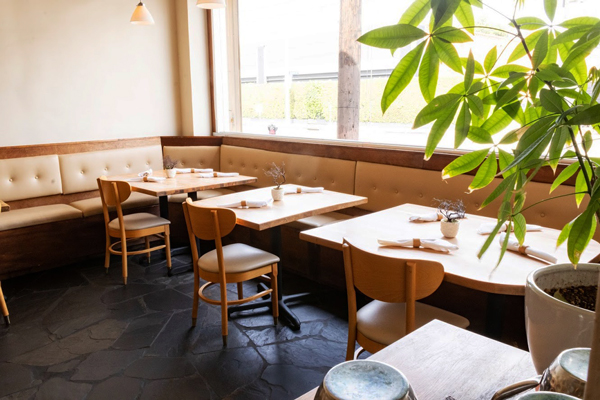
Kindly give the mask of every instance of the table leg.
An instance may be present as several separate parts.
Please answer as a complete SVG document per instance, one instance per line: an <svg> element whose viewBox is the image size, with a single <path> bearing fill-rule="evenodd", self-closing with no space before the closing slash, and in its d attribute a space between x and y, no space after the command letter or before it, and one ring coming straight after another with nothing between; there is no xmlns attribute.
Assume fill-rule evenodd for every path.
<svg viewBox="0 0 600 400"><path fill-rule="evenodd" d="M287 296L283 296L283 284L281 263L280 262L277 277L279 305L279 313L280 317L286 320L292 330L299 330L301 325L299 320L286 303L286 301L297 301L301 297L305 297L309 294L304 294ZM236 312L253 309L267 307L271 309L271 300L261 300L258 301L238 306L231 306L228 310L229 314ZM282 251L281 250L281 226L276 226L278 227L271 228L272 242L275 254L281 258Z"/></svg>
<svg viewBox="0 0 600 400"><path fill-rule="evenodd" d="M169 219L169 207L168 196L160 196L159 198L159 202L160 216L165 219Z"/></svg>
<svg viewBox="0 0 600 400"><path fill-rule="evenodd" d="M492 293L487 293L487 304L486 313L485 332L486 336L493 339L501 339L503 329L504 317L504 313L506 306L506 296Z"/></svg>

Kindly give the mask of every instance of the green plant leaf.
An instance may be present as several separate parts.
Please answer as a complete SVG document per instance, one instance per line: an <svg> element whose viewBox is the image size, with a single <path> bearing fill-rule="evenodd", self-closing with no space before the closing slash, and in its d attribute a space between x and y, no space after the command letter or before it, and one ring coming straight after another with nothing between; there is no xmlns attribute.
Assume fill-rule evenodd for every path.
<svg viewBox="0 0 600 400"><path fill-rule="evenodd" d="M468 188L469 192L483 188L489 185L493 180L496 174L498 165L497 164L495 152L491 152L485 161L481 165L478 170L473 180Z"/></svg>
<svg viewBox="0 0 600 400"><path fill-rule="evenodd" d="M546 57L548 52L548 32L549 31L545 30L540 37L535 46L532 58L533 66L534 69L538 68L542 63Z"/></svg>
<svg viewBox="0 0 600 400"><path fill-rule="evenodd" d="M508 64L499 67L494 70L491 74L492 76L500 78L507 78L510 76L510 72L528 72L531 70L528 68L520 65L512 64Z"/></svg>
<svg viewBox="0 0 600 400"><path fill-rule="evenodd" d="M427 33L418 28L408 24L399 24L395 25L387 26L372 30L357 38L359 42L372 47L388 49L394 49L401 48L417 40L427 36Z"/></svg>
<svg viewBox="0 0 600 400"><path fill-rule="evenodd" d="M548 130L548 128L553 121L542 120L530 127L522 136L517 147L518 154L510 165L500 172L505 172L505 170L532 160L542 161L538 160L544 150L548 145L552 137L553 130Z"/></svg>
<svg viewBox="0 0 600 400"><path fill-rule="evenodd" d="M473 82L475 65L473 55L471 50L469 54L464 77L464 84L465 92L468 92Z"/></svg>
<svg viewBox="0 0 600 400"><path fill-rule="evenodd" d="M429 104L422 109L416 117L413 125L413 129L423 126L439 118L444 112L446 108L454 106L462 97L460 94L449 93L438 96L432 100Z"/></svg>
<svg viewBox="0 0 600 400"><path fill-rule="evenodd" d="M505 128L511 123L512 119L503 109L499 109L494 111L490 117L483 123L481 127L486 130L492 135L493 135L501 131Z"/></svg>
<svg viewBox="0 0 600 400"><path fill-rule="evenodd" d="M555 14L557 6L557 0L544 0L544 6L546 14L550 20L551 21L553 21Z"/></svg>
<svg viewBox="0 0 600 400"><path fill-rule="evenodd" d="M417 26L423 21L431 9L430 0L415 0L406 10L400 19L399 24L407 24Z"/></svg>
<svg viewBox="0 0 600 400"><path fill-rule="evenodd" d="M467 102L463 102L462 106L459 112L457 120L455 126L455 140L454 149L458 148L464 141L467 137L471 121L471 116Z"/></svg>
<svg viewBox="0 0 600 400"><path fill-rule="evenodd" d="M483 117L484 108L482 100L478 97L474 95L468 95L467 98L468 104L471 111L474 114L478 117L481 118Z"/></svg>
<svg viewBox="0 0 600 400"><path fill-rule="evenodd" d="M533 49L541 36L545 30L539 30L532 33L525 38L525 42L528 49ZM527 54L525 48L520 41L509 57L507 62L509 63L521 58Z"/></svg>
<svg viewBox="0 0 600 400"><path fill-rule="evenodd" d="M578 174L576 179L575 186L575 193L576 191L575 199L578 208L585 197L586 192L588 188L585 178L584 171L585 170L581 169ZM590 171L588 164L583 164L585 165L585 169L589 176L591 176Z"/></svg>
<svg viewBox="0 0 600 400"><path fill-rule="evenodd" d="M519 82L514 84L512 88L505 92L498 100L496 104L495 109L496 110L502 107L507 104L509 104L517 100L518 100L518 95L520 91L524 88L526 84L526 80L522 80Z"/></svg>
<svg viewBox="0 0 600 400"><path fill-rule="evenodd" d="M480 259L487 250L493 241L497 240L496 234L501 230L500 229L504 224L507 221L504 219L499 219L496 224L496 225L482 246L478 253L477 257Z"/></svg>
<svg viewBox="0 0 600 400"><path fill-rule="evenodd" d="M568 124L573 125L591 125L595 124L600 123L600 104L592 106L577 114L571 118L568 122Z"/></svg>
<svg viewBox="0 0 600 400"><path fill-rule="evenodd" d="M483 66L486 72L489 73L491 72L494 66L497 59L497 48L495 45L487 54L484 60L484 62Z"/></svg>
<svg viewBox="0 0 600 400"><path fill-rule="evenodd" d="M462 0L431 0L431 7L433 12L434 20L434 28L436 28L444 25L444 23L450 20L454 14Z"/></svg>
<svg viewBox="0 0 600 400"><path fill-rule="evenodd" d="M516 129L509 132L502 137L499 143L499 145L505 145L514 143L518 141L520 137L519 133L519 129Z"/></svg>
<svg viewBox="0 0 600 400"><path fill-rule="evenodd" d="M556 246L557 248L563 244L568 237L572 228L574 221L574 220L564 226L559 235Z"/></svg>
<svg viewBox="0 0 600 400"><path fill-rule="evenodd" d="M456 113L458 109L459 104L455 103L453 106L446 108L433 125L431 130L428 136L427 142L425 150L425 160L428 160L433 154L437 146L454 119Z"/></svg>
<svg viewBox="0 0 600 400"><path fill-rule="evenodd" d="M576 218L570 231L567 241L567 252L569 259L574 265L578 264L582 253L589 243L595 232L596 226L596 220L593 207L588 207L581 215Z"/></svg>
<svg viewBox="0 0 600 400"><path fill-rule="evenodd" d="M579 163L576 162L569 165L557 176L552 184L550 189L550 193L571 177L578 171L580 167Z"/></svg>
<svg viewBox="0 0 600 400"><path fill-rule="evenodd" d="M468 138L475 143L482 144L493 144L493 139L489 132L481 127L471 126L468 132Z"/></svg>
<svg viewBox="0 0 600 400"><path fill-rule="evenodd" d="M401 92L405 89L412 79L417 70L425 44L425 42L421 42L418 46L405 55L403 59L398 64L390 76L384 90L381 101L382 112L385 113L388 108L396 99Z"/></svg>
<svg viewBox="0 0 600 400"><path fill-rule="evenodd" d="M536 30L541 28L542 27L547 26L546 22L539 18L535 17L522 17L516 19L517 24L520 25L521 30Z"/></svg>
<svg viewBox="0 0 600 400"><path fill-rule="evenodd" d="M571 42L575 40L579 40L584 34L588 32L592 27L584 25L582 26L575 26L566 30L558 35L553 42L553 46L564 43Z"/></svg>
<svg viewBox="0 0 600 400"><path fill-rule="evenodd" d="M583 137L583 142L582 142L584 150L587 152L590 150L593 144L593 140L591 131L589 130L587 131L586 131Z"/></svg>
<svg viewBox="0 0 600 400"><path fill-rule="evenodd" d="M569 132L566 126L562 126L557 128L554 134L550 145L549 152L549 156L548 163L551 168L555 173L560 160L562 151L569 136Z"/></svg>
<svg viewBox="0 0 600 400"><path fill-rule="evenodd" d="M542 89L540 92L540 99L542 107L543 107L550 112L555 113L561 114L563 111L563 101L560 95L559 95L554 91L547 89Z"/></svg>
<svg viewBox="0 0 600 400"><path fill-rule="evenodd" d="M484 161L486 157L489 152L489 149L482 149L465 154L457 158L445 167L442 172L442 179L446 179L466 173L476 168Z"/></svg>
<svg viewBox="0 0 600 400"><path fill-rule="evenodd" d="M461 74L463 73L462 69L462 65L458 53L453 45L442 40L441 40L432 37L432 41L435 47L437 53L441 61L443 62L455 71Z"/></svg>
<svg viewBox="0 0 600 400"><path fill-rule="evenodd" d="M524 216L520 213L514 215L513 218L514 233L516 237L521 245L523 244L525 238L526 228L526 221Z"/></svg>
<svg viewBox="0 0 600 400"><path fill-rule="evenodd" d="M498 158L499 166L501 171L503 170L514 160L514 156L507 152L501 149L498 149ZM512 174L516 171L516 167L513 167L511 170L507 170L502 174L503 178L506 178Z"/></svg>
<svg viewBox="0 0 600 400"><path fill-rule="evenodd" d="M517 174L513 174L504 178L500 183L484 201L481 206L480 209L485 207L496 199L503 193L506 191L512 191L516 182Z"/></svg>
<svg viewBox="0 0 600 400"><path fill-rule="evenodd" d="M593 39L588 41L578 46L573 46L570 51L568 56L564 62L562 66L565 70L569 70L577 66L581 61L585 60L598 45L600 41L599 39ZM577 44L578 44L584 39L580 39Z"/></svg>
<svg viewBox="0 0 600 400"><path fill-rule="evenodd" d="M432 36L437 37L449 42L454 43L464 43L473 41L473 39L466 33L459 28L451 26L446 26L439 28L433 32Z"/></svg>
<svg viewBox="0 0 600 400"><path fill-rule="evenodd" d="M462 1L459 5L454 15L462 26L469 32L474 35L474 29L475 21L471 5L467 1Z"/></svg>
<svg viewBox="0 0 600 400"><path fill-rule="evenodd" d="M435 96L439 73L439 59L432 43L429 43L425 52L419 68L419 85L424 98L429 103Z"/></svg>
<svg viewBox="0 0 600 400"><path fill-rule="evenodd" d="M589 26L596 25L599 21L600 23L600 19L599 19L595 17L577 17L564 21L558 25L565 28L571 28L577 26L582 26L589 25Z"/></svg>

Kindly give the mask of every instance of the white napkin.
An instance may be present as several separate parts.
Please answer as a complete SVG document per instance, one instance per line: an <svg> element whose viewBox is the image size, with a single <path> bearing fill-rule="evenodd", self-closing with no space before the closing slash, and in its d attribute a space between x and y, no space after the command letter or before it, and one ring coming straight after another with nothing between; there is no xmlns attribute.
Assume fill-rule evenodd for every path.
<svg viewBox="0 0 600 400"><path fill-rule="evenodd" d="M128 182L160 182L165 180L167 179L163 177L143 176L142 177L138 177L132 178L127 179Z"/></svg>
<svg viewBox="0 0 600 400"><path fill-rule="evenodd" d="M232 203L219 205L220 207L231 208L261 208L270 205L273 201L272 197L264 200L245 200Z"/></svg>
<svg viewBox="0 0 600 400"><path fill-rule="evenodd" d="M408 247L412 247L419 248L417 247L427 248L441 252L448 253L452 250L457 250L458 246L447 241L440 239L414 239L379 239L378 243L383 246Z"/></svg>
<svg viewBox="0 0 600 400"><path fill-rule="evenodd" d="M443 218L441 214L436 211L437 212L426 213L428 214L413 215L409 217L409 221L414 222L430 222L439 221Z"/></svg>
<svg viewBox="0 0 600 400"><path fill-rule="evenodd" d="M291 194L310 193L320 193L324 191L324 187L285 187L284 190L284 194Z"/></svg>
<svg viewBox="0 0 600 400"><path fill-rule="evenodd" d="M205 178L224 177L232 177L239 176L239 173L235 172L228 173L222 172L212 172L210 173L201 173L197 175L197 177L201 178Z"/></svg>
<svg viewBox="0 0 600 400"><path fill-rule="evenodd" d="M478 229L477 233L481 235L488 235L492 232L496 225L496 223L482 223ZM542 231L542 227L538 225L528 224L526 224L526 231L529 232L538 231ZM507 223L500 228L499 232L505 232L507 228Z"/></svg>
<svg viewBox="0 0 600 400"><path fill-rule="evenodd" d="M151 176L153 174L153 170L151 168L147 170L139 173L138 176L141 177Z"/></svg>
<svg viewBox="0 0 600 400"><path fill-rule="evenodd" d="M196 168L173 168L177 171L175 172L180 174L195 173L210 173L214 172L212 168L206 168L202 169Z"/></svg>
<svg viewBox="0 0 600 400"><path fill-rule="evenodd" d="M520 246L518 241L515 237L510 237L508 241L508 245L507 249L513 251L518 252L522 254L530 255L550 262L551 263L557 263L557 258L552 255L541 250L524 245ZM499 243L501 247L504 242L506 233L501 233L499 237Z"/></svg>

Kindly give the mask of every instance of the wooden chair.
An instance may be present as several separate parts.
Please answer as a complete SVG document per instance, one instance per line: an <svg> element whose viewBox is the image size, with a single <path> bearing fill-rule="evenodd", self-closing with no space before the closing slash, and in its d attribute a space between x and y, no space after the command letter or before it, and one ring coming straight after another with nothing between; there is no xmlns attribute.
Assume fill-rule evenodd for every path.
<svg viewBox="0 0 600 400"><path fill-rule="evenodd" d="M202 207L194 204L189 197L183 205L184 212L192 253L194 272L194 294L192 314L192 325L196 326L199 298L210 304L221 306L223 345L227 346L228 324L228 306L246 303L262 297L270 293L272 300L273 322L276 326L279 313L278 304L277 270L279 258L272 254L241 243L231 244L223 246L221 239L232 231L236 224L236 213L230 209L210 207ZM269 274L272 288L246 298L243 297L243 282ZM197 245L197 238L204 240L214 240L217 248L199 257ZM203 294L204 289L216 284L220 284L220 300L215 300L208 298ZM237 283L238 299L233 301L227 299L227 283ZM200 278L208 282L200 287Z"/></svg>
<svg viewBox="0 0 600 400"><path fill-rule="evenodd" d="M468 327L469 321L464 317L415 301L431 295L442 283L444 276L444 268L439 262L424 260L410 260L391 257L373 253L363 250L344 239L343 249L349 312L349 330L346 360L352 360L365 350L374 354L409 333L435 319L463 328ZM374 300L357 311L356 289ZM355 353L355 340L361 347Z"/></svg>
<svg viewBox="0 0 600 400"><path fill-rule="evenodd" d="M1 285L1 281L0 284L0 308L4 317L5 322L8 327L10 325L10 321L9 314L5 299L3 293Z"/></svg>
<svg viewBox="0 0 600 400"><path fill-rule="evenodd" d="M105 266L107 274L110 263L110 254L120 255L122 259L122 267L123 283L127 285L127 255L147 254L150 261L150 253L157 250L165 249L169 276L171 271L170 230L170 221L149 213L138 213L123 215L121 204L128 199L131 193L131 187L129 183L124 181L112 181L103 176L97 180L102 202L105 224L106 238ZM140 239L145 238L145 250L127 251L127 239ZM150 236L156 236L164 239L164 245L160 245L150 248ZM109 214L109 207L116 207L117 218L111 220ZM121 239L111 245L111 238ZM120 244L121 251L114 248Z"/></svg>

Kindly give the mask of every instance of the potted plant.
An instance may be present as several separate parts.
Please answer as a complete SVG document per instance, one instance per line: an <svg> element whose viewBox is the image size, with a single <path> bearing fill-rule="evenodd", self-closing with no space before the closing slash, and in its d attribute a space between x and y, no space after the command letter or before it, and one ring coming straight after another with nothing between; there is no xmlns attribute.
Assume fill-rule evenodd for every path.
<svg viewBox="0 0 600 400"><path fill-rule="evenodd" d="M163 164L168 178L175 178L176 174L176 170L174 169L178 164L180 162L172 160L169 155L168 155L163 158Z"/></svg>
<svg viewBox="0 0 600 400"><path fill-rule="evenodd" d="M271 193L274 201L278 201L283 200L284 194L285 194L284 189L280 186L286 183L285 163L283 161L280 167L274 161L268 169L264 170L265 176L271 177L276 187L271 189Z"/></svg>
<svg viewBox="0 0 600 400"><path fill-rule="evenodd" d="M465 218L465 207L461 199L455 201L434 199L434 200L438 202L438 211L443 217L440 226L441 233L447 238L456 238L460 224L460 219Z"/></svg>
<svg viewBox="0 0 600 400"><path fill-rule="evenodd" d="M580 207L581 213L563 228L556 245L567 242L567 253L572 265L557 267L569 274L579 274L582 269L574 269L595 232L600 210L600 160L590 156L589 151L600 130L600 105L597 100L600 93L600 75L595 67L589 68L585 60L600 44L600 19L588 16L555 22L558 0L540 2L540 12L533 16L520 16L520 6L527 0L516 0L509 16L499 12L485 0L415 0L401 17L398 24L374 29L357 39L364 44L393 51L411 45L412 49L405 54L392 72L382 95L381 105L384 113L418 72L420 89L428 104L417 114L414 123L415 128L432 123L425 150L425 159L429 159L454 121L454 145L456 149L468 139L485 147L460 156L443 169L441 176L445 179L477 170L468 190L478 190L495 182L494 177L504 178L492 191L481 207L501 198L497 225L478 253L480 257L496 239L496 234L505 223L522 245L526 234L524 210L536 205L526 203L527 186L541 169L551 169L556 175L552 190L572 177L576 181L572 194L574 207ZM477 28L503 35L516 47L507 45L499 53L497 47L490 48L484 59L476 60L471 51L465 59L459 56L454 44L470 42ZM462 81L445 94L436 93L440 62L462 75ZM503 26L476 26L472 7L487 8L498 15L498 19L507 23ZM600 373L600 345L593 349L590 369ZM586 393L586 399L600 398L600 383ZM559 306L566 303L549 295L546 299ZM501 247L501 258L507 250L509 234ZM595 327L596 338L600 341L600 322ZM572 328L566 324L558 324L565 330ZM571 332L571 336L577 337L580 332ZM516 129L507 129L512 124Z"/></svg>
<svg viewBox="0 0 600 400"><path fill-rule="evenodd" d="M274 135L275 135L278 129L278 127L273 124L270 124L268 127L269 134Z"/></svg>

